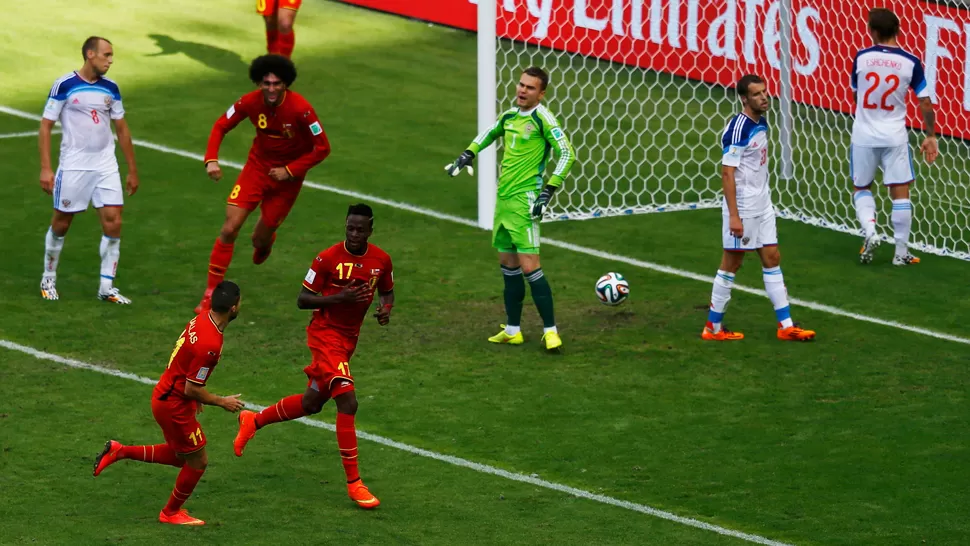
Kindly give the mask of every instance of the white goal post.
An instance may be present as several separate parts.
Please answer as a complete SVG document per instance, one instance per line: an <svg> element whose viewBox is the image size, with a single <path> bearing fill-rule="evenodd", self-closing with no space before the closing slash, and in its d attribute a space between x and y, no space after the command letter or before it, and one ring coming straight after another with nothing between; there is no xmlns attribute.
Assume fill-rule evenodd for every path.
<svg viewBox="0 0 970 546"><path fill-rule="evenodd" d="M918 157L922 123L912 99L908 115L916 180L913 189L914 219L910 245L917 250L970 260L970 12L961 0L934 2L907 0L478 0L478 122L480 131L493 123L498 112L512 105L520 70L536 64L551 73L546 103L558 117L576 149L577 163L548 211L546 220L565 220L718 207L720 202L719 145L725 120L740 108L732 86L745 72L765 76L774 100L769 114L773 197L779 216L848 233L861 234L853 210L848 156L853 104L848 82L854 52L870 44L865 21L871 7L890 7L901 19L900 45L922 58L936 101L941 157L931 166ZM497 170L494 148L478 157L479 225L491 228ZM888 192L876 191L880 232L891 239Z"/></svg>

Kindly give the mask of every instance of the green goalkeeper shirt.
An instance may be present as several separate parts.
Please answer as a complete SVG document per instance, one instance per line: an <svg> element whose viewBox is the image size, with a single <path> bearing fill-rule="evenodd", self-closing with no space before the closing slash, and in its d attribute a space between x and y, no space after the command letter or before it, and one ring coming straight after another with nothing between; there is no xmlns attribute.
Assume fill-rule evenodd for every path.
<svg viewBox="0 0 970 546"><path fill-rule="evenodd" d="M500 198L506 198L529 191L536 191L542 187L543 175L554 148L558 159L547 184L559 188L575 161L575 154L571 144L561 129L554 115L541 104L531 111L521 112L517 107L504 112L496 123L477 137L468 147L476 155L499 137L504 135L504 152L501 165L497 191Z"/></svg>

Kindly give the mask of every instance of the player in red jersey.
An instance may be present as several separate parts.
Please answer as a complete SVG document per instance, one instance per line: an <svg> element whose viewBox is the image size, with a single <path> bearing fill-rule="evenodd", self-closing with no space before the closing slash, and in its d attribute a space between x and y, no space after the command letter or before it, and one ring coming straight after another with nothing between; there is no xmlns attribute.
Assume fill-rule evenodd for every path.
<svg viewBox="0 0 970 546"><path fill-rule="evenodd" d="M249 68L250 78L259 88L243 96L216 121L209 137L205 160L207 175L217 182L223 176L218 161L219 147L226 134L247 117L256 128L256 135L245 165L227 199L226 218L211 253L206 291L195 313L203 311L212 290L224 277L233 255L235 241L248 216L259 206L260 216L251 236L254 249L253 262L261 265L269 256L276 238L276 231L289 213L300 191L307 172L330 154L330 144L313 107L299 94L289 89L296 77L295 67L289 60L277 55L265 55L254 60Z"/></svg>
<svg viewBox="0 0 970 546"><path fill-rule="evenodd" d="M178 525L204 525L204 521L191 516L182 507L203 475L207 465L206 438L196 417L206 405L219 406L230 412L236 413L244 407L239 394L223 397L208 392L205 386L221 357L224 328L239 315L240 289L235 283L224 281L213 292L211 309L191 320L178 338L166 369L153 389L151 402L152 412L165 438L164 444L128 446L113 440L108 441L94 462L94 476L99 476L104 469L119 460L126 459L180 467L174 488L167 503L159 515L159 522Z"/></svg>
<svg viewBox="0 0 970 546"><path fill-rule="evenodd" d="M297 12L302 4L302 0L256 0L256 12L264 17L266 30L267 50L268 54L278 54L290 58L295 45L295 34L293 27Z"/></svg>
<svg viewBox="0 0 970 546"><path fill-rule="evenodd" d="M309 379L305 393L291 395L259 413L242 411L239 418L240 429L234 441L235 455L241 456L248 441L252 439L258 429L267 425L320 412L327 400L333 398L337 409L336 422L336 438L347 479L349 496L360 506L367 509L376 508L380 503L359 478L357 455L357 440L354 420L358 405L349 363L357 345L361 325L374 298L374 289L378 292L380 301L375 317L381 326L388 324L394 299L391 257L375 245L367 243L373 228L373 214L370 206L359 204L350 206L346 220L346 240L323 251L314 260L306 276L297 302L300 309L316 309L307 330L308 345L312 356L311 363L303 369Z"/></svg>

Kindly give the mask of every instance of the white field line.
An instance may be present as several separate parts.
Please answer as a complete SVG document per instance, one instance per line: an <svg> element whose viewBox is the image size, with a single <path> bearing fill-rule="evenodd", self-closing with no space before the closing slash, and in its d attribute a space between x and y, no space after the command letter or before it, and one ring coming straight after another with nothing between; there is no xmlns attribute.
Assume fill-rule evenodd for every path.
<svg viewBox="0 0 970 546"><path fill-rule="evenodd" d="M0 134L0 139L20 138L25 137L35 137L38 135L38 131L29 131L12 133ZM59 130L54 130L51 134L59 134L62 132Z"/></svg>
<svg viewBox="0 0 970 546"><path fill-rule="evenodd" d="M645 505L634 503L521 474L464 459L427 450L399 442L388 438L358 430L356 435L360 438L415 455L432 459L478 472L559 492L605 504L638 512L684 525L751 542L768 546L792 546L763 537L725 528L690 518L683 517ZM101 373L107 375L130 380L154 387L156 381L145 377L76 360L45 352L0 338L0 347L23 353L39 359L50 361L74 368ZM335 431L334 425L305 417L297 420L305 425ZM259 411L267 407L247 403L248 408Z"/></svg>
<svg viewBox="0 0 970 546"><path fill-rule="evenodd" d="M942 332L845 310L837 307L795 298L789 298L790 304L860 321L898 329L946 341L970 345L970 339ZM712 277L676 268L611 253L562 241L543 237L540 242L546 245L565 249L590 256L698 281L708 284L714 282ZM477 228L477 222L472 220L405 203L308 181L304 185L308 187L387 206L442 220ZM136 145L162 152L200 161L204 159L202 155L137 139L133 141ZM0 105L0 112L26 119L41 120L38 115ZM735 290L767 298L767 293L761 289L735 284ZM236 162L219 160L221 165L241 170L242 165Z"/></svg>

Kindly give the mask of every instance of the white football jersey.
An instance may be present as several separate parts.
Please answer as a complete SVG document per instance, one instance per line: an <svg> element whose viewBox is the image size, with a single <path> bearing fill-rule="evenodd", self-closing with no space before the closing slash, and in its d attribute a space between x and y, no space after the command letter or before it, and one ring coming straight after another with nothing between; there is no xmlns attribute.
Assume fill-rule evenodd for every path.
<svg viewBox="0 0 970 546"><path fill-rule="evenodd" d="M763 116L759 122L755 122L744 113L740 113L730 119L722 137L723 156L722 165L735 167L736 197L738 211L741 218L758 217L772 210L772 206L768 181L768 153L767 122ZM723 213L728 214L727 203L722 202Z"/></svg>
<svg viewBox="0 0 970 546"><path fill-rule="evenodd" d="M120 92L116 83L103 77L94 82L87 82L74 72L57 80L52 87L43 115L45 119L61 122L63 132L58 169L64 170L107 171L118 169L113 135L111 129L111 120L123 119L124 113Z"/></svg>
<svg viewBox="0 0 970 546"><path fill-rule="evenodd" d="M851 141L853 145L865 147L893 147L908 144L908 137L906 127L907 91L910 87L919 98L932 97L925 78L923 65L919 59L901 48L878 45L859 51L854 59L850 83L854 93L856 105Z"/></svg>

